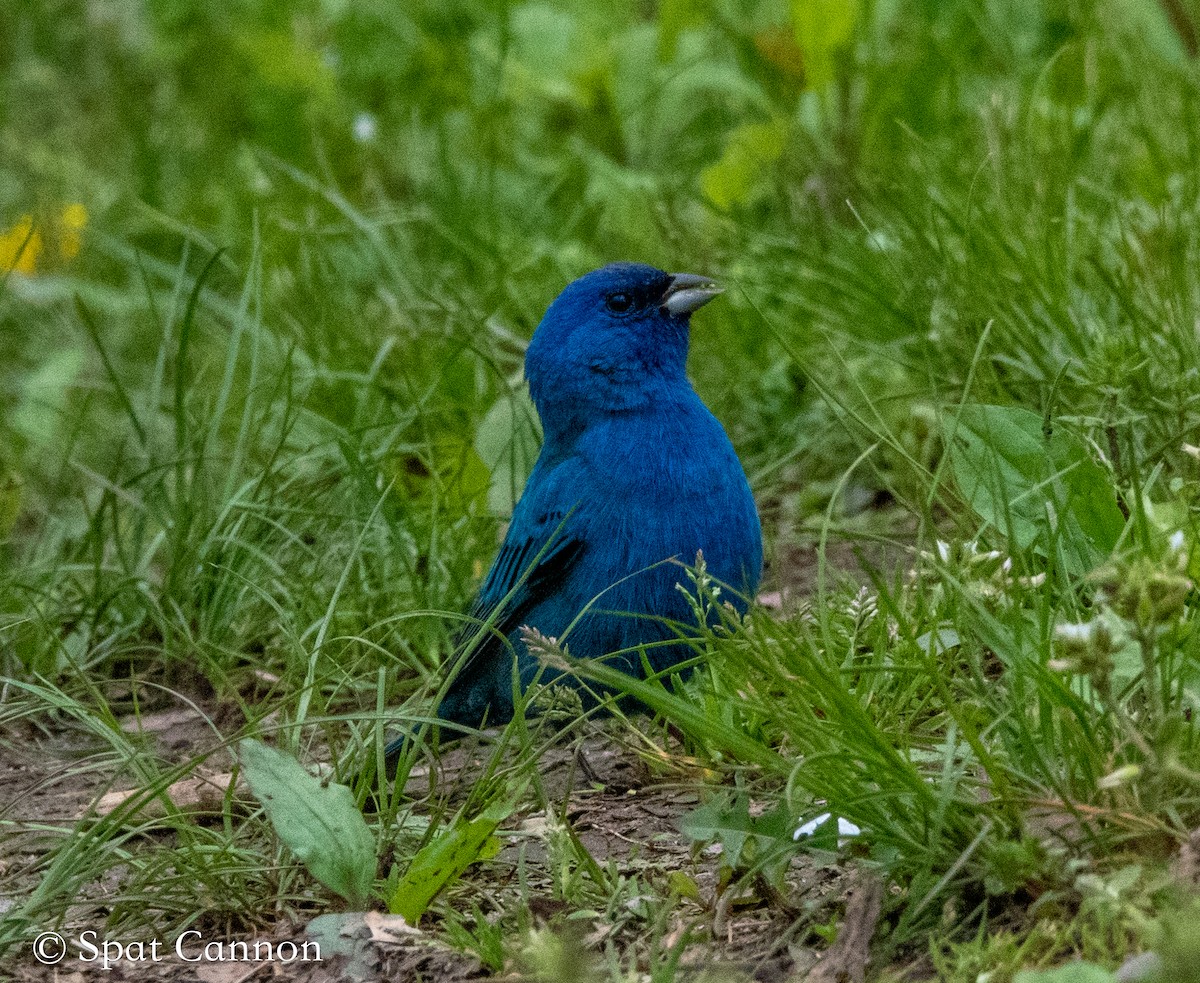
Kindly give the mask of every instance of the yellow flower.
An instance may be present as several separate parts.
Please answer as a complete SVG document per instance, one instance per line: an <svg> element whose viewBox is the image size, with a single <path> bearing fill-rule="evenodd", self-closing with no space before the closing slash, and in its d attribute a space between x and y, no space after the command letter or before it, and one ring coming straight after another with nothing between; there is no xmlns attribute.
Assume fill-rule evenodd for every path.
<svg viewBox="0 0 1200 983"><path fill-rule="evenodd" d="M23 215L14 226L4 233L0 233L0 276L13 271L26 275L34 275L37 270L37 262L42 250L43 244L40 232L35 230L32 215Z"/></svg>
<svg viewBox="0 0 1200 983"><path fill-rule="evenodd" d="M35 225L33 217L27 214L22 216L10 229L0 234L0 277L12 271L28 276L36 275L45 244L40 230ZM80 252L83 230L87 224L89 217L86 207L80 203L72 203L65 206L60 213L51 238L52 248L54 243L62 260L73 260Z"/></svg>
<svg viewBox="0 0 1200 983"><path fill-rule="evenodd" d="M59 247L61 256L65 259L72 259L79 253L81 242L81 234L88 221L88 214L85 206L79 203L73 203L66 206L62 211L60 220L61 232Z"/></svg>

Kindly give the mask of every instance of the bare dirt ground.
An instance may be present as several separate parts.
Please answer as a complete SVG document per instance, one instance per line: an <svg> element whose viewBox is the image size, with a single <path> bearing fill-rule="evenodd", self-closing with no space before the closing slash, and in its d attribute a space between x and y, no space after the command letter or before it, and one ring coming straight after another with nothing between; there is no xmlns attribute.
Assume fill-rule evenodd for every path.
<svg viewBox="0 0 1200 983"><path fill-rule="evenodd" d="M661 936L661 951L688 937L680 965L695 973L718 964L733 978L771 983L794 980L861 976L872 928L873 885L857 883L849 870L792 864L786 897L763 898L755 885L719 887L720 847L697 851L679 828L680 818L701 803L695 785L680 780L680 769L656 769L601 724L583 740L582 751L594 777L585 779L576 753L567 747L550 750L540 766L548 800L560 803L556 815L519 814L508 820L509 844L493 859L475 865L443 901L452 906L477 904L486 918L527 904L533 925L548 927L573 947L573 963L579 972L607 942L643 971L650 970L645 935L652 930ZM174 980L202 983L237 983L266 979L299 983L347 979L371 982L389 980L453 982L485 978L518 980L530 966L517 959L495 975L472 955L451 949L435 930L396 937L358 925L354 957L324 953L321 961L240 961L189 963L176 957L165 942L160 961L117 961L107 970L78 960L77 949L53 967L36 962L29 947L10 953L0 979L69 981ZM0 877L20 893L37 887L37 860L84 816L113 783L115 763L98 755L79 731L45 732L26 727L0 734ZM698 888L699 898L680 900L669 924L652 926L635 916L605 919L577 911L555 899L544 825L564 820L597 864L621 877L654 881L659 886L677 871ZM162 758L184 761L195 747L212 745L218 710L201 702L197 708L177 707L141 718ZM828 958L818 970L819 940L797 937L796 916L802 910L843 911L865 923L844 968ZM763 602L786 610L815 592L815 544L792 547L777 557L773 580L788 586ZM830 575L868 581L864 565L895 569L908 559L901 548L869 543L856 545L831 542L828 556ZM450 752L439 765L438 782L468 786L481 767L481 748ZM309 937L303 924L281 923L256 940L302 945ZM0 894L0 918L19 898ZM218 775L233 762L213 760L205 766ZM96 884L99 895L118 886ZM417 774L411 791L426 780Z"/></svg>
<svg viewBox="0 0 1200 983"><path fill-rule="evenodd" d="M554 898L543 826L564 817L592 858L607 871L660 883L675 870L686 874L699 889L700 898L681 903L665 931L665 945L691 936L681 964L697 970L716 962L743 979L782 981L816 961L817 952L796 939L789 913L757 896L752 885L718 904L719 848L697 851L679 829L679 818L700 804L699 793L685 782L656 780L642 758L613 741L602 726L584 740L582 750L599 783L583 779L575 751L558 747L547 753L540 772L549 798L562 804L558 815L519 814L505 825L515 834L496 857L475 866L446 900L479 903L486 916L527 903L535 926L549 927L579 946L580 966L608 940L630 954L648 927L644 920L583 917ZM220 983L270 979L308 983L339 979L457 981L493 977L474 956L450 949L432 930L383 942L363 941L353 962L338 954L316 962L209 962L188 965L163 944L160 961L117 961L105 972L98 964L80 962L75 949L57 967L38 964L30 950L11 952L7 970L16 981L172 980ZM6 875L32 869L41 853L93 806L110 779L103 768L79 769L82 747L63 735L0 746L0 818L6 826L0 860ZM843 872L808 869L797 863L790 874L789 904L837 906L846 883ZM482 764L481 748L453 751L439 764L440 783L466 783ZM307 936L303 925L281 924L257 941L294 942L301 951ZM498 978L520 979L521 964L507 965ZM169 740L183 740L178 725ZM37 879L31 875L25 885L32 891Z"/></svg>

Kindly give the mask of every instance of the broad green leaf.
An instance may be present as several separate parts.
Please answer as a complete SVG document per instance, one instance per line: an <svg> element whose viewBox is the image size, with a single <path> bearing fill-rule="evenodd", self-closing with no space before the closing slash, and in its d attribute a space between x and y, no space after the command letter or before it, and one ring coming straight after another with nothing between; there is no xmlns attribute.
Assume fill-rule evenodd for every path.
<svg viewBox="0 0 1200 983"><path fill-rule="evenodd" d="M490 472L487 500L493 515L509 516L536 459L540 444L535 412L527 391L523 389L516 393L503 396L494 403L480 424L475 437L474 448L477 455Z"/></svg>
<svg viewBox="0 0 1200 983"><path fill-rule="evenodd" d="M1094 964L1080 961L1051 969L1023 971L1017 973L1014 978L1014 983L1113 983L1116 978L1113 973Z"/></svg>
<svg viewBox="0 0 1200 983"><path fill-rule="evenodd" d="M526 3L516 7L510 15L511 49L496 52L504 66L506 91L517 104L525 106L542 99L585 107L587 102L577 80L583 62L580 55L583 46L579 21L575 13L542 3Z"/></svg>
<svg viewBox="0 0 1200 983"><path fill-rule="evenodd" d="M725 861L731 866L736 866L747 838L750 834L750 821L744 795L731 802L715 799L695 809L681 818L679 824L682 833L697 842L720 842L723 848Z"/></svg>
<svg viewBox="0 0 1200 983"><path fill-rule="evenodd" d="M43 361L38 368L23 379L20 400L9 418L10 425L33 446L41 448L54 442L63 424L71 391L85 363L84 351L78 347L66 347L55 352Z"/></svg>
<svg viewBox="0 0 1200 983"><path fill-rule="evenodd" d="M699 903L703 900L699 886L693 877L681 870L675 870L668 875L667 882L670 892L677 897L692 900Z"/></svg>
<svg viewBox="0 0 1200 983"><path fill-rule="evenodd" d="M721 843L724 851L724 861L729 867L737 868L745 853L751 862L782 842L791 844L789 817L782 805L757 817L750 816L748 796L739 792L730 799L715 799L682 817L679 824L682 832L692 839L701 842L716 841Z"/></svg>
<svg viewBox="0 0 1200 983"><path fill-rule="evenodd" d="M516 798L494 803L475 819L467 820L460 816L444 831L419 851L387 901L389 911L403 917L414 926L439 892L456 879L475 861L493 856L498 851L499 841L493 834L498 826L510 815L515 805Z"/></svg>
<svg viewBox="0 0 1200 983"><path fill-rule="evenodd" d="M804 56L806 86L810 89L820 88L830 82L835 76L836 59L839 53L851 44L859 18L860 4L855 0L792 0L791 9L796 40Z"/></svg>
<svg viewBox="0 0 1200 983"><path fill-rule="evenodd" d="M298 39L291 32L277 31L250 32L239 38L239 44L266 84L277 89L302 91L326 100L334 95L335 84L333 73L320 51Z"/></svg>
<svg viewBox="0 0 1200 983"><path fill-rule="evenodd" d="M730 133L720 160L704 169L700 177L701 190L713 204L722 209L748 203L763 194L769 185L767 170L782 154L785 140L784 122L778 121L769 123L752 123L739 126Z"/></svg>
<svg viewBox="0 0 1200 983"><path fill-rule="evenodd" d="M961 492L983 521L1005 535L1016 549L1032 548L1047 556L1052 549L1060 550L1069 571L1080 575L1109 557L1125 526L1108 473L1093 461L1081 440L1061 425L1053 425L1047 435L1042 416L1022 408L970 404L945 426L950 466Z"/></svg>
<svg viewBox="0 0 1200 983"><path fill-rule="evenodd" d="M336 783L324 784L305 769L292 757L257 740L247 739L239 744L239 756L244 773L252 791L261 803L277 834L318 881L356 907L364 906L371 893L376 865L374 839L348 788Z"/></svg>

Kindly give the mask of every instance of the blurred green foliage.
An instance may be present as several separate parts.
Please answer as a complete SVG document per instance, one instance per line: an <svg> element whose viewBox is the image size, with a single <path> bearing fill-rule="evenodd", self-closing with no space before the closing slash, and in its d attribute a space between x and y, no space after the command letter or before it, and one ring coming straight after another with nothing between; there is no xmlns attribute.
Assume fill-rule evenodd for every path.
<svg viewBox="0 0 1200 983"><path fill-rule="evenodd" d="M1078 895L1023 824L1023 801L1080 803L1106 817L1088 862L1101 867L1122 844L1158 849L1196 818L1194 572L1200 498L1200 85L1197 0L663 0L659 3L336 0L144 0L122 3L46 0L0 5L0 672L21 694L0 704L6 721L55 717L102 727L170 690L214 690L245 734L280 718L298 743L318 739L340 766L383 737L385 710L434 680L449 643L537 449L537 428L520 378L523 346L549 301L573 277L608 260L633 259L720 276L732 289L696 319L691 372L747 462L772 550L771 587L790 587L787 551L824 519L881 537L885 502L900 502L916 520L915 578L839 603L820 572L813 615L752 617L750 631L711 638L714 691L659 700L736 771L774 762L801 793L874 830L884 863L911 892L892 941L933 924L952 891L1041 892L1047 906ZM255 861L196 877L209 848L170 850L170 883L153 862L133 870L128 898L102 916L124 926L145 918L146 884L167 913L277 911L281 888L252 823L227 821L223 828ZM86 850L62 852L24 917L59 917L102 871L130 869L101 829ZM795 850L781 812L755 817L738 802L726 819ZM1093 647L1066 658L1056 624ZM449 836L452 880L468 862ZM1110 618L1126 618L1124 642L1104 634Z"/></svg>
<svg viewBox="0 0 1200 983"><path fill-rule="evenodd" d="M0 466L14 543L77 542L96 519L97 474L118 485L165 465L164 452L189 449L226 482L229 447L248 480L270 462L314 452L331 481L353 459L364 481L463 515L504 514L529 465L534 429L519 390L522 343L559 287L585 269L619 257L718 273L735 288L696 333L692 372L750 464L766 512L805 515L818 508L870 433L884 438L853 498L864 503L889 495L916 505L940 453L935 416L947 402L1019 403L1106 449L1119 484L1145 455L1162 456L1165 479L1188 473L1178 450L1196 423L1200 164L1193 11L1183 2L1095 2L722 0L599 7L584 3L202 2L151 0L138 5L8 4L0 14L0 220L13 271L0 294ZM183 309L201 268L223 246L188 319ZM432 526L402 505L410 536ZM189 353L176 357L186 323Z"/></svg>
<svg viewBox="0 0 1200 983"><path fill-rule="evenodd" d="M326 521L369 513L380 491L410 560L395 607L461 603L532 460L536 428L519 386L522 344L553 294L574 275L610 259L633 259L721 274L735 289L697 324L691 370L749 464L769 527L819 511L868 438L882 444L840 507L851 511L890 495L918 508L941 452L937 414L956 401L1022 405L1104 448L1120 485L1147 454L1162 462L1164 479L1184 480L1189 464L1177 450L1196 426L1200 165L1197 91L1186 4L1088 2L721 0L599 7L581 2L299 3L152 0L138 5L6 4L0 15L0 223L11 272L0 289L0 485L8 558L102 556L112 535L176 572L164 578L196 604L189 571L240 481L274 502L285 485ZM133 483L140 519L126 529L119 502ZM458 516L470 527L447 533L442 516Z"/></svg>

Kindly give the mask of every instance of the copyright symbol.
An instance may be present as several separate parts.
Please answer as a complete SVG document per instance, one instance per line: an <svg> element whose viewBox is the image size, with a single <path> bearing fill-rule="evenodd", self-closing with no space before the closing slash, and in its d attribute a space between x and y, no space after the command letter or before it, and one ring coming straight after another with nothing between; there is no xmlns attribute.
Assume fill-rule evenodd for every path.
<svg viewBox="0 0 1200 983"><path fill-rule="evenodd" d="M38 935L33 942L33 954L40 963L47 965L55 965L62 961L67 951L67 942L59 933L48 931Z"/></svg>

